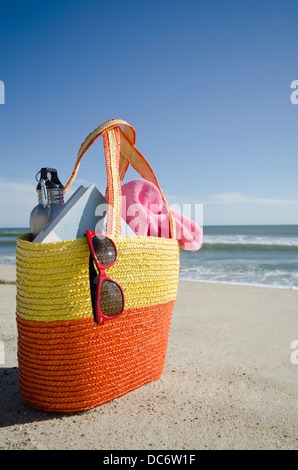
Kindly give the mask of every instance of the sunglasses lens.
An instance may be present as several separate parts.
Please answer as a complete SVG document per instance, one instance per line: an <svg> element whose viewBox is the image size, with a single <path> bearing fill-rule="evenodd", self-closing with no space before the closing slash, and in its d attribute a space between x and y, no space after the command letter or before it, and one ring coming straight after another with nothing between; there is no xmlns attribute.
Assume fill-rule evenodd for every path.
<svg viewBox="0 0 298 470"><path fill-rule="evenodd" d="M103 280L100 287L100 307L102 314L108 317L110 316L114 316L118 315L122 312L124 303L123 295L121 290L119 286L115 282L108 280Z"/></svg>
<svg viewBox="0 0 298 470"><path fill-rule="evenodd" d="M96 257L99 263L99 264L104 266L109 265L115 262L117 256L115 247L112 241L107 238L103 236L97 236L97 235L92 237L92 244L95 254Z"/></svg>

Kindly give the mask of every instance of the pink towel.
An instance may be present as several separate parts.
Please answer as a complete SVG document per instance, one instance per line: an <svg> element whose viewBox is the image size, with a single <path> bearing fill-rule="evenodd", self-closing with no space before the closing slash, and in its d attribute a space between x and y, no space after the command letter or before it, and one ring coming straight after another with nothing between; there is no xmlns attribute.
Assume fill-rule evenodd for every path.
<svg viewBox="0 0 298 470"><path fill-rule="evenodd" d="M169 237L169 219L167 211L158 188L152 183L144 179L136 179L122 185L122 217L135 233L140 236L144 236ZM172 209L172 211L176 225L177 239L181 248L191 251L195 251L200 248L202 240L202 228L188 217Z"/></svg>

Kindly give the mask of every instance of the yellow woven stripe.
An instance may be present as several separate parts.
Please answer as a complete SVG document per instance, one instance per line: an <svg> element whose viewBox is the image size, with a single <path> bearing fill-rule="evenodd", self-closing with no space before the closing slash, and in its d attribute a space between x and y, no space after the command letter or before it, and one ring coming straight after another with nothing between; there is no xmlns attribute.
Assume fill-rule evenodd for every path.
<svg viewBox="0 0 298 470"><path fill-rule="evenodd" d="M63 242L43 244L33 244L28 241L28 234L17 239L17 313L20 318L27 320L50 322L60 320L70 320L92 316L89 283L89 247L85 238ZM118 250L118 262L108 270L107 274L120 284L125 292L125 309L154 305L167 302L175 299L177 294L179 270L179 249L177 240L149 237L113 237Z"/></svg>

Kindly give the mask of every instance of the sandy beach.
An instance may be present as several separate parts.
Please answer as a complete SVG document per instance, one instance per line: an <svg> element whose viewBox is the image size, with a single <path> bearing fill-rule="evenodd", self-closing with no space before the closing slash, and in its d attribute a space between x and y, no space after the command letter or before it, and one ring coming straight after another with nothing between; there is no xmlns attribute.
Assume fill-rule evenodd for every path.
<svg viewBox="0 0 298 470"><path fill-rule="evenodd" d="M297 391L298 365L291 363L291 343L298 338L298 290L292 290L181 281L173 314L165 371L159 380L136 390L103 406L76 415L58 415L35 410L24 403L18 392L17 335L15 316L15 268L11 266L0 266L0 340L5 352L4 363L0 364L0 449L49 450L63 449L146 450L253 449L298 449L298 400Z"/></svg>

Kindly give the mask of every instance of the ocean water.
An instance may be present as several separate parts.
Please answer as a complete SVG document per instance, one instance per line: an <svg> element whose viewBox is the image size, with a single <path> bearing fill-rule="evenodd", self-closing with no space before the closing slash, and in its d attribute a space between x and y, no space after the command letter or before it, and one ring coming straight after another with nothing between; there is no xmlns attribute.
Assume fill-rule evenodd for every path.
<svg viewBox="0 0 298 470"><path fill-rule="evenodd" d="M16 265L16 238L22 234L30 231L30 228L0 228L0 264L11 265Z"/></svg>
<svg viewBox="0 0 298 470"><path fill-rule="evenodd" d="M180 250L180 279L185 280L261 286L298 289L298 225L277 225L273 226L204 226L203 231L203 246L196 252ZM7 264L14 265L16 261L15 255L16 239L20 234L28 232L29 228L1 228L0 233L0 264Z"/></svg>
<svg viewBox="0 0 298 470"><path fill-rule="evenodd" d="M271 226L204 226L203 231L203 246L196 252L188 252L181 249L180 266L180 279L186 280L261 286L298 289L298 225L275 225Z"/></svg>

